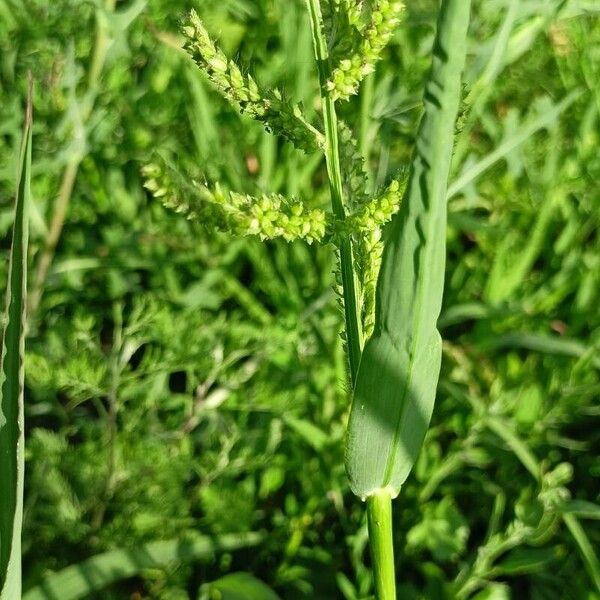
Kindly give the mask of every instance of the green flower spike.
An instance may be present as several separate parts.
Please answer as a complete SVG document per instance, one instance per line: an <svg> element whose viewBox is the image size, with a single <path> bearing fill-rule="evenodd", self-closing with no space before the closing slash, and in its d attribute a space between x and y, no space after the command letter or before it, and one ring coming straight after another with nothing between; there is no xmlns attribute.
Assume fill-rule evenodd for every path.
<svg viewBox="0 0 600 600"><path fill-rule="evenodd" d="M185 39L184 48L221 94L241 112L263 123L268 130L280 133L298 148L308 153L315 152L324 145L323 135L306 121L299 106L293 105L284 99L280 91L276 89L271 91L262 90L250 74L244 75L238 65L227 57L214 43L196 12L192 10L183 27Z"/></svg>

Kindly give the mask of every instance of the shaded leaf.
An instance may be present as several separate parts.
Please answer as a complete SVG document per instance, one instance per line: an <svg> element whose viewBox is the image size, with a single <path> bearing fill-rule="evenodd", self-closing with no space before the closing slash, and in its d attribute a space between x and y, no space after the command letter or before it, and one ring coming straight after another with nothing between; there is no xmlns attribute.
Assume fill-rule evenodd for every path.
<svg viewBox="0 0 600 600"><path fill-rule="evenodd" d="M23 600L75 600L86 597L92 593L103 589L114 582L137 575L144 569L166 567L171 563L191 562L195 560L212 560L217 552L234 550L259 544L263 537L256 533L222 535L215 539L205 536L194 535L190 540L173 540L153 542L131 550L117 549L100 554L45 577L40 584L24 594Z"/></svg>

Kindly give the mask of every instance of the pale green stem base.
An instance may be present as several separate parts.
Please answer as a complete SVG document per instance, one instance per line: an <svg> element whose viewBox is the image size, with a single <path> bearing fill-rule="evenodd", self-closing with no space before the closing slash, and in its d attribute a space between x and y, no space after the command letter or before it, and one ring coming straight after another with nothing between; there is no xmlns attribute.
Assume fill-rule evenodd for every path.
<svg viewBox="0 0 600 600"><path fill-rule="evenodd" d="M376 593L376 600L396 600L396 588L392 528L392 497L388 490L381 490L367 498L367 512L369 537L371 549Z"/></svg>

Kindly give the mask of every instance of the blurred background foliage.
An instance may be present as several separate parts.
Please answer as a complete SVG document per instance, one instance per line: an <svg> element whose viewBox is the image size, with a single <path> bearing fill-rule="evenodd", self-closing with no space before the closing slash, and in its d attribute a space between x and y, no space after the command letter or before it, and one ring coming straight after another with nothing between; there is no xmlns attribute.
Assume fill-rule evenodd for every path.
<svg viewBox="0 0 600 600"><path fill-rule="evenodd" d="M302 155L235 112L211 88L179 48L178 23L189 7L196 8L228 54L249 67L263 85L281 87L315 119L319 109L310 35L302 1L283 0L0 0L0 232L7 257L17 147L28 68L36 80L32 228L32 298L26 376L27 460L24 547L25 588L33 586L45 574L109 549L136 547L156 540L260 531L266 535L257 547L218 553L210 560L152 568L86 597L179 599L227 596L226 584L205 585L231 572L246 571L263 580L283 598L365 598L372 594L363 505L350 494L343 469L342 442L348 410L340 313L333 288L335 260L331 247L234 239L189 222L153 201L141 186L140 168L158 148L231 189L300 195L321 207L329 206L324 165L319 157ZM449 207L447 282L441 328L445 340L443 369L432 427L416 468L393 510L401 598L600 599L600 405L600 10L595 0L480 0L474 6L463 112L458 128ZM369 157L372 187L379 188L407 167L418 122L424 75L429 65L437 1L409 1L404 20L365 94L340 108Z"/></svg>

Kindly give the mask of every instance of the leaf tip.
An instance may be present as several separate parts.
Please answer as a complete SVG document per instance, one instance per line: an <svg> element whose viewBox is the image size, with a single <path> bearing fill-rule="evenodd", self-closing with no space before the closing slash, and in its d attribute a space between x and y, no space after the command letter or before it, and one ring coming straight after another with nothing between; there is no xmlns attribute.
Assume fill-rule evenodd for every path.
<svg viewBox="0 0 600 600"><path fill-rule="evenodd" d="M31 127L33 119L33 76L31 70L29 70L27 75L28 81L28 88L26 110L26 126Z"/></svg>

